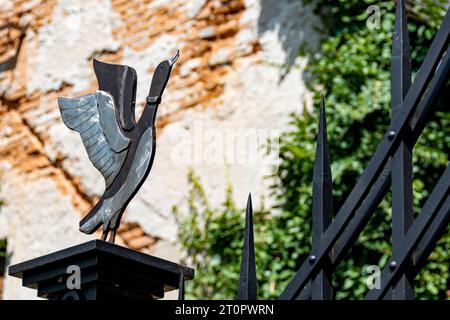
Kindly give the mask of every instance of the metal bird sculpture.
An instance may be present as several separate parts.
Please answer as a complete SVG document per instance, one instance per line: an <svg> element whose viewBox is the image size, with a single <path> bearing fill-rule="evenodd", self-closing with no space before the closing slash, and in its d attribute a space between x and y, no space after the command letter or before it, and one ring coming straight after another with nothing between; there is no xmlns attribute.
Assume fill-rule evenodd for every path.
<svg viewBox="0 0 450 320"><path fill-rule="evenodd" d="M94 59L93 64L99 87L97 92L74 98L58 97L58 103L63 121L67 127L79 133L91 162L102 173L106 185L104 194L95 206L80 222L80 231L87 234L92 234L103 224L103 232L102 239L106 240L108 234L111 230L109 241L114 242L117 229L125 208L143 184L151 169L155 153L155 123L156 113L173 66L179 56L179 51L170 59L160 62L156 69L153 76L145 108L138 122L135 121L135 103L137 80L136 70L128 66L104 63Z"/></svg>

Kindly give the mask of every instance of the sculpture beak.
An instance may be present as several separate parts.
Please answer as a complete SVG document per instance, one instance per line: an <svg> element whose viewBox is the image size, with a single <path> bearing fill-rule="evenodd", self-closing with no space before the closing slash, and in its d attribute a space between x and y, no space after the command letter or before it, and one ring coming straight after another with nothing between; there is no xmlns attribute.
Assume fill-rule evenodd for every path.
<svg viewBox="0 0 450 320"><path fill-rule="evenodd" d="M174 66L172 65L178 60L179 56L179 49L178 49L175 55L169 59L168 60L170 64L170 66Z"/></svg>

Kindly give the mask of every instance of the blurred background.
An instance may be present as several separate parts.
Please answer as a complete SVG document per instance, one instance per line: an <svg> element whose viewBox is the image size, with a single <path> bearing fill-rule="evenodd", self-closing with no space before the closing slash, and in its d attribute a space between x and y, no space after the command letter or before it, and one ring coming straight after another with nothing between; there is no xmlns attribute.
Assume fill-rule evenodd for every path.
<svg viewBox="0 0 450 320"><path fill-rule="evenodd" d="M137 116L142 112L154 67L180 50L180 58L176 64L158 112L156 157L149 177L126 211L116 242L120 245L195 267L196 279L187 286L188 298L235 298L242 244L243 214L248 193L253 193L260 298L275 298L310 250L310 199L318 104L321 93L326 97L334 186L335 208L339 206L364 168L390 121L389 71L395 1L251 0L0 0L0 292L3 299L35 299L36 292L21 286L20 280L6 276L7 266L89 240L99 235L87 236L78 231L78 220L94 206L104 189L103 177L90 163L78 134L69 130L62 122L57 105L57 96L74 97L95 91L97 87L92 65L93 58L106 62L130 65L138 73ZM388 196L334 280L338 298L360 298L365 292L364 269L369 264L384 265L390 253L390 200ZM450 135L449 98L441 99L436 115L415 150L414 191L416 212L448 162ZM407 0L413 67L417 71L450 3L446 0ZM450 235L448 231L430 258L430 264L418 277L417 298L450 298ZM366 10L374 4L377 10Z"/></svg>

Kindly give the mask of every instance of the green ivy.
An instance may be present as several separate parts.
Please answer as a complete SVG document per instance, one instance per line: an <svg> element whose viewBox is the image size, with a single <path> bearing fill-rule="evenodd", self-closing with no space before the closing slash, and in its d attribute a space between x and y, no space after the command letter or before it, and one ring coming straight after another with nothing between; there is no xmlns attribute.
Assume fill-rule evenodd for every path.
<svg viewBox="0 0 450 320"><path fill-rule="evenodd" d="M6 239L0 239L0 258L4 258L6 255Z"/></svg>
<svg viewBox="0 0 450 320"><path fill-rule="evenodd" d="M329 36L323 43L319 53L309 54L309 64L305 74L310 89L316 93L314 101L317 107L322 93L326 96L328 132L332 162L334 207L338 210L366 166L387 129L390 121L390 57L395 7L395 1L343 0L317 0L318 12L328 24ZM273 196L277 199L279 215L271 216L269 210L260 209L255 212L255 243L260 298L276 298L307 256L311 248L311 200L312 178L318 118L318 107L310 114L293 115L292 130L282 135L280 154L283 163L274 174L280 183L274 186ZM243 233L243 211L236 208L232 200L231 190L227 190L227 200L220 208L211 208L195 175L190 172L190 214L181 219L180 239L198 272L187 288L189 298L236 298ZM367 291L365 271L368 265L384 266L391 253L391 199L389 193L334 274L333 282L337 299L361 299ZM414 149L414 210L418 213L447 164L450 147L450 115L447 101L441 101ZM415 73L421 64L445 12L445 0L409 1L408 9L413 69ZM450 286L449 268L450 262L450 233L449 229L439 241L426 266L416 277L416 299L446 298L445 292ZM381 29L371 29L366 26L367 7L373 4L381 8Z"/></svg>
<svg viewBox="0 0 450 320"><path fill-rule="evenodd" d="M179 239L185 249L189 259L186 263L195 266L196 272L194 280L188 282L186 288L187 298L205 298L216 299L233 298L236 294L236 285L238 281L240 268L240 257L242 253L242 238L244 227L243 211L236 208L233 198L231 186L226 187L226 200L220 208L211 208L204 191L198 178L193 171L189 171L189 215L182 215L175 206L173 211L179 222ZM255 246L258 263L270 260L268 253L264 248L271 240L272 234L268 229L272 220L268 211L262 208L254 213L255 234ZM265 267L259 267L258 272L258 278L263 279L269 275Z"/></svg>

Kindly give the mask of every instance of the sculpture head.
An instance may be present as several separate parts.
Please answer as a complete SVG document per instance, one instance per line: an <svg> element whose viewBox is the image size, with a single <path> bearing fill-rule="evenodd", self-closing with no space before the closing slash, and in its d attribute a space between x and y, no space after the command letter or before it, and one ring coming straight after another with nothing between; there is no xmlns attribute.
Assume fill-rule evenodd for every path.
<svg viewBox="0 0 450 320"><path fill-rule="evenodd" d="M177 53L172 57L159 63L155 70L152 80L151 86L149 92L149 97L154 97L161 98L162 95L169 79L170 74L174 63L178 60L179 56L179 50L177 50Z"/></svg>

